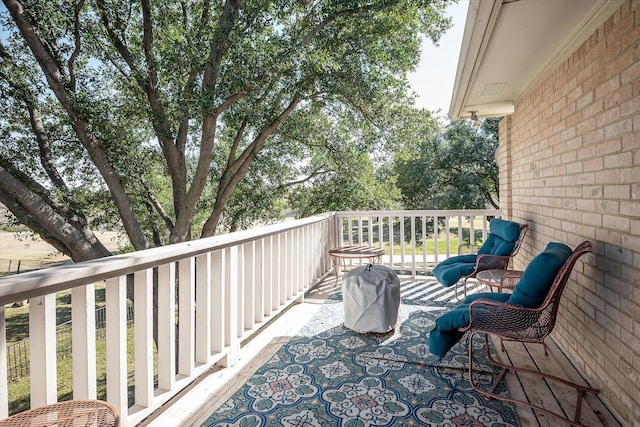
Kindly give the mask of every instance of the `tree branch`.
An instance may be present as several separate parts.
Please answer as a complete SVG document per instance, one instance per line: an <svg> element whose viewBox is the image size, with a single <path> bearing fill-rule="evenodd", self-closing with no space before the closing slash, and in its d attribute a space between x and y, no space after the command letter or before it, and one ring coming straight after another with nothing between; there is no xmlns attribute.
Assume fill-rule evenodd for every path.
<svg viewBox="0 0 640 427"><path fill-rule="evenodd" d="M309 181L316 177L328 174L333 171L327 170L323 170L324 165L319 166L307 176L301 179L284 183L276 187L276 190L280 190L301 184Z"/></svg>
<svg viewBox="0 0 640 427"><path fill-rule="evenodd" d="M64 83L62 73L56 62L48 52L34 25L25 14L24 7L18 0L2 0L40 66L51 89L68 115L74 130L101 174L112 195L115 204L119 212L131 243L137 249L143 249L147 247L147 241L135 216L133 207L120 176L113 167L99 139L91 130L91 125L88 120L83 117L81 111L72 99L74 95Z"/></svg>
<svg viewBox="0 0 640 427"><path fill-rule="evenodd" d="M17 178L4 166L0 165L0 198L22 222L37 230L41 236L59 250L68 255L75 261L80 261L102 257L110 255L109 251L86 228L80 229L73 226L49 204Z"/></svg>
<svg viewBox="0 0 640 427"><path fill-rule="evenodd" d="M80 55L81 49L80 24L79 21L81 11L84 6L85 0L81 0L74 6L74 38L75 48L73 52L68 61L69 78L69 82L70 90L75 91L76 87L76 80L74 66L75 68L75 62L79 55Z"/></svg>
<svg viewBox="0 0 640 427"><path fill-rule="evenodd" d="M154 209L158 214L169 230L173 229L174 225L170 217L166 212L160 203L154 195L153 192L147 184L145 180L142 178L140 182L145 191L145 196L149 203Z"/></svg>
<svg viewBox="0 0 640 427"><path fill-rule="evenodd" d="M225 206L230 197L232 192L246 173L258 152L264 145L269 136L273 134L277 128L295 109L302 99L300 96L295 96L275 120L263 129L260 133L234 162L231 166L226 169L220 180L216 199L212 213L203 226L202 237L212 236L214 232Z"/></svg>

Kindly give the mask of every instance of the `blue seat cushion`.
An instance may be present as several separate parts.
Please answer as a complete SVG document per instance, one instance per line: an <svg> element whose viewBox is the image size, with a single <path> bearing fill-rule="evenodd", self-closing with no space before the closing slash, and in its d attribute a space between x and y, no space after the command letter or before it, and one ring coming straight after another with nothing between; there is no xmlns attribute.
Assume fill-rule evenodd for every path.
<svg viewBox="0 0 640 427"><path fill-rule="evenodd" d="M572 250L568 246L557 242L552 242L547 245L544 251L535 257L529 264L525 270L522 277L516 285L510 298L506 303L531 308L538 307L545 299L558 272L564 263L571 256Z"/></svg>
<svg viewBox="0 0 640 427"><path fill-rule="evenodd" d="M436 321L436 327L430 332L429 339L429 347L432 354L442 357L461 339L464 333L458 329L467 327L469 324L469 305L477 299L483 298L501 302L505 302L511 294L487 292L471 295L465 298L462 303L439 317Z"/></svg>
<svg viewBox="0 0 640 427"><path fill-rule="evenodd" d="M448 287L454 284L463 276L469 275L474 271L477 257L475 254L468 254L466 255L456 256L448 258L434 267L433 273L437 280L444 286Z"/></svg>

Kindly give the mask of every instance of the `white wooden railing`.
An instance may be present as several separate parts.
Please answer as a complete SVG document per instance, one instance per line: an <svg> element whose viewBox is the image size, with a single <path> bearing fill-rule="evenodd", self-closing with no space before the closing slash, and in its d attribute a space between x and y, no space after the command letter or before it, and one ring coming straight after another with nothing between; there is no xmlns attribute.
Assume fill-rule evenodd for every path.
<svg viewBox="0 0 640 427"><path fill-rule="evenodd" d="M457 255L458 244L467 243L470 235L484 241L488 233L490 218L500 216L500 210L440 210L418 211L406 210L408 211L353 211L336 213L342 232L342 245L367 245L386 249L386 254L383 258L383 263L395 269L415 275L420 272L429 272L436 263L452 255ZM359 264L357 260L351 263ZM438 250L439 246L445 246Z"/></svg>
<svg viewBox="0 0 640 427"><path fill-rule="evenodd" d="M223 368L233 365L239 358L242 343L278 314L304 297L304 293L331 271L330 248L350 244L363 244L387 248L384 264L415 274L429 270L434 263L457 251L452 239L479 232L485 238L488 228L488 217L500 215L496 210L472 211L390 211L330 213L241 232L16 275L0 279L0 419L8 415L11 401L7 381L5 304L29 298L29 319L31 408L57 402L56 321L56 292L71 291L72 319L73 399L97 398L97 359L95 318L96 286L106 286L106 399L120 411L122 426L135 425L147 417L214 365ZM128 285L134 286L134 303L133 337L129 333L126 314ZM422 251L430 240L437 244L444 239L445 251ZM157 346L154 350L154 307L157 303ZM129 369L126 361L132 354L135 364Z"/></svg>

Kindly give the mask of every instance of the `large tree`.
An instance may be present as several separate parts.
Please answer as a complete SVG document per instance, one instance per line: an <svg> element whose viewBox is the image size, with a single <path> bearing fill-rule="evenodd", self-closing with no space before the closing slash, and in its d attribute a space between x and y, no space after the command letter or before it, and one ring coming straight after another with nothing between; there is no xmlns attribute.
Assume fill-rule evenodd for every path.
<svg viewBox="0 0 640 427"><path fill-rule="evenodd" d="M404 207L408 209L484 209L490 207L499 208L498 168L495 158L495 153L498 146L498 123L500 119L490 118L483 120L478 128L469 121L463 120L452 121L443 128L442 132L433 132L415 140L396 156L394 169L398 177L397 184L402 194L401 198Z"/></svg>
<svg viewBox="0 0 640 427"><path fill-rule="evenodd" d="M257 1L3 0L6 10L1 17L3 38L0 42L0 199L18 219L75 261L108 254L92 233L92 221L122 226L134 249L213 235L222 223L230 230L242 227L243 208L265 194L254 191L266 184L276 200L294 183L339 170L335 163L318 160L341 157L322 150L351 153L359 131L368 126L374 127L389 105L407 97L406 73L417 65L422 35L436 41L451 23L442 15L449 0L299 0ZM322 118L325 131L344 124L346 119L357 133L349 138L316 140L317 132L304 133L309 123Z"/></svg>

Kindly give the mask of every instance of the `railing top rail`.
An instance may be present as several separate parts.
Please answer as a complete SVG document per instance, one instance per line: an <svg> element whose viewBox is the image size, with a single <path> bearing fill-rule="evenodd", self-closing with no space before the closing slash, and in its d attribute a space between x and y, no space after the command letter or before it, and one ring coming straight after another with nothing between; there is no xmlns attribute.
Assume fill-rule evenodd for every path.
<svg viewBox="0 0 640 427"><path fill-rule="evenodd" d="M367 216L403 216L407 217L428 216L500 216L502 211L494 209L476 210L393 210L371 211L350 211L330 212L306 218L259 227L252 229L140 251L82 262L53 267L43 270L22 273L17 275L0 278L0 304L7 304L20 300L48 294L90 283L96 282L191 257L214 250L218 250L274 235L308 225L324 221L332 217Z"/></svg>
<svg viewBox="0 0 640 427"><path fill-rule="evenodd" d="M476 209L474 210L387 210L365 211L343 211L335 212L335 215L340 217L349 216L499 216L503 213L498 209Z"/></svg>
<svg viewBox="0 0 640 427"><path fill-rule="evenodd" d="M238 245L287 231L327 220L336 214L331 212L297 220L287 221L276 224L263 226L252 229L155 248L70 264L24 273L17 275L0 278L0 304L6 304L21 300L52 293L82 285L96 282L129 273L195 256L204 253Z"/></svg>

